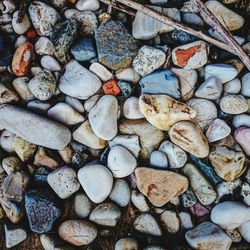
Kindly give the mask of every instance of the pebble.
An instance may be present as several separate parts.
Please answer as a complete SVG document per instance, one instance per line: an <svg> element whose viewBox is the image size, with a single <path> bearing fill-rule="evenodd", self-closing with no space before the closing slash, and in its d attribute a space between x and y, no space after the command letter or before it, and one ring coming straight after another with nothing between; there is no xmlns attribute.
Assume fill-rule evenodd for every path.
<svg viewBox="0 0 250 250"><path fill-rule="evenodd" d="M132 238L123 238L119 240L115 243L114 250L126 250L124 249L131 250L137 250L139 249L138 244L136 240Z"/></svg>
<svg viewBox="0 0 250 250"><path fill-rule="evenodd" d="M73 250L75 249L70 246L65 244L66 243L61 241L58 236L49 234L41 234L40 237L40 242L42 246L44 249L45 250L57 249L64 250Z"/></svg>
<svg viewBox="0 0 250 250"><path fill-rule="evenodd" d="M238 14L228 8L218 1L216 0L209 0L205 4L208 9L223 26L230 31L238 30L240 28L244 25L244 18Z"/></svg>
<svg viewBox="0 0 250 250"><path fill-rule="evenodd" d="M15 32L16 33L20 35L25 33L30 27L30 23L29 18L27 14L24 14L24 16L22 22L18 22L18 16L20 12L19 11L15 11L17 12L14 12L12 19L12 23L13 29Z"/></svg>
<svg viewBox="0 0 250 250"><path fill-rule="evenodd" d="M218 79L215 77L210 77L203 83L202 83L196 91L195 94L196 97L201 98L212 100L216 100L220 98L223 89L222 84L219 79Z"/></svg>
<svg viewBox="0 0 250 250"><path fill-rule="evenodd" d="M211 212L211 218L212 222L218 225L223 229L234 229L238 227L250 219L250 209L244 203L233 201L226 201L218 204L214 206Z"/></svg>
<svg viewBox="0 0 250 250"><path fill-rule="evenodd" d="M196 111L187 105L176 100L166 95L145 95L140 95L139 102L139 108L149 122L157 128L159 129L168 131L172 125L181 120L190 120L196 116Z"/></svg>
<svg viewBox="0 0 250 250"><path fill-rule="evenodd" d="M127 206L130 200L130 189L128 184L125 180L121 179L117 179L115 182L111 192L109 196L110 199L117 204L122 207L123 207Z"/></svg>
<svg viewBox="0 0 250 250"><path fill-rule="evenodd" d="M83 193L77 193L74 199L74 210L77 217L82 218L86 218L90 214L92 207L92 205L88 197Z"/></svg>
<svg viewBox="0 0 250 250"><path fill-rule="evenodd" d="M80 220L67 220L60 224L58 231L59 236L64 240L75 246L79 246L88 245L94 241L94 240L97 236L97 230L95 226L91 223L86 221Z"/></svg>
<svg viewBox="0 0 250 250"><path fill-rule="evenodd" d="M187 156L185 152L180 148L174 144L169 141L165 141L163 142L162 142L158 150L165 153L167 156L169 167L174 169L183 167L185 164L187 160Z"/></svg>
<svg viewBox="0 0 250 250"><path fill-rule="evenodd" d="M250 147L249 143L250 137L250 128L247 128L241 127L237 129L234 134L234 137L237 142L242 148L246 154L246 155L250 156Z"/></svg>
<svg viewBox="0 0 250 250"><path fill-rule="evenodd" d="M176 212L169 210L165 210L160 216L160 218L162 222L164 227L169 233L174 234L178 232L180 228L180 224L179 219L177 216Z"/></svg>
<svg viewBox="0 0 250 250"><path fill-rule="evenodd" d="M131 197L131 201L134 206L142 212L146 212L150 209L148 204L147 203L145 196L143 194L136 190L132 190Z"/></svg>
<svg viewBox="0 0 250 250"><path fill-rule="evenodd" d="M240 92L241 88L241 81L237 78L234 79L230 81L225 84L224 84L223 88L224 86L224 91L229 94L238 94Z"/></svg>
<svg viewBox="0 0 250 250"><path fill-rule="evenodd" d="M17 94L12 90L4 85L5 84L0 83L0 104L11 103L11 102L15 102L19 101L19 98Z"/></svg>
<svg viewBox="0 0 250 250"><path fill-rule="evenodd" d="M193 223L191 219L191 215L189 213L185 212L180 212L178 215L180 219L180 222L183 228L186 229L190 229L194 227Z"/></svg>
<svg viewBox="0 0 250 250"><path fill-rule="evenodd" d="M213 76L214 77L218 78L221 82L223 84L232 80L236 77L238 73L235 67L232 66L227 64L210 64L206 66L205 67L205 80L206 80Z"/></svg>
<svg viewBox="0 0 250 250"><path fill-rule="evenodd" d="M14 156L11 156L7 157L3 159L1 164L3 168L8 175L17 171L21 170L22 168L22 163L18 157Z"/></svg>
<svg viewBox="0 0 250 250"><path fill-rule="evenodd" d="M194 120L196 121L201 129L204 130L216 119L218 115L217 108L213 102L209 100L204 99L192 98L187 103L189 106L193 108L196 112L196 116Z"/></svg>
<svg viewBox="0 0 250 250"><path fill-rule="evenodd" d="M185 207L190 207L190 208L194 206L196 203L197 205L197 199L194 193L191 189L189 189L179 197L181 197L182 206L183 205Z"/></svg>
<svg viewBox="0 0 250 250"><path fill-rule="evenodd" d="M83 11L87 10L94 11L98 10L100 7L100 5L99 0L78 0L76 4L77 5L75 5L78 10Z"/></svg>
<svg viewBox="0 0 250 250"><path fill-rule="evenodd" d="M220 107L222 111L228 114L232 114L235 115L243 113L248 111L248 104L246 99L241 95L228 95L223 97L222 97L220 101Z"/></svg>
<svg viewBox="0 0 250 250"><path fill-rule="evenodd" d="M90 124L88 120L85 120L82 125L75 130L72 135L73 135L73 139L91 148L96 149L101 149L105 147L106 145L106 141L96 136L92 129Z"/></svg>
<svg viewBox="0 0 250 250"><path fill-rule="evenodd" d="M180 195L187 190L188 186L188 179L181 175L174 172L163 170L158 170L150 168L140 167L135 170L136 180L137 178L137 186L140 191L146 196L147 196L151 203L155 206L160 207L164 205L168 202L173 198ZM147 177L150 176L150 179Z"/></svg>
<svg viewBox="0 0 250 250"><path fill-rule="evenodd" d="M49 109L47 113L49 117L60 122L61 123L68 125L75 125L79 123L84 121L85 119L83 115L79 113L68 104L66 103L60 102L56 104L56 105Z"/></svg>
<svg viewBox="0 0 250 250"><path fill-rule="evenodd" d="M158 71L146 76L141 79L139 83L141 87L141 93L144 94L165 94L175 98L180 98L180 94L179 83L177 77L169 70L164 70L162 71Z"/></svg>
<svg viewBox="0 0 250 250"><path fill-rule="evenodd" d="M231 194L232 196L236 189L238 189L242 184L242 183L240 179L237 179L233 181L224 181L218 184L217 187L217 194L218 194L216 202L217 204L223 196L226 195Z"/></svg>
<svg viewBox="0 0 250 250"><path fill-rule="evenodd" d="M250 202L250 186L248 182L244 182L241 187L241 193L240 193L243 198L244 203L249 206Z"/></svg>
<svg viewBox="0 0 250 250"><path fill-rule="evenodd" d="M0 138L0 144L1 148L10 153L14 152L13 143L14 137L15 139L15 134L14 134L7 130L4 130L1 135Z"/></svg>
<svg viewBox="0 0 250 250"><path fill-rule="evenodd" d="M47 4L39 1L33 1L30 5L28 11L29 11L29 15L33 25L38 33L38 34L42 36L46 36L52 31L54 26L60 18L60 16L56 10Z"/></svg>
<svg viewBox="0 0 250 250"><path fill-rule="evenodd" d="M248 242L249 244L250 242L250 236L249 232L250 228L250 221L246 221L246 222L239 226L238 229L240 233L244 240Z"/></svg>
<svg viewBox="0 0 250 250"><path fill-rule="evenodd" d="M26 192L25 195L25 207L27 215L29 221L30 229L34 232L38 233L42 233L49 232L52 228L55 221L60 215L61 213L55 201L55 198L52 192L47 189L41 188L39 189L32 189Z"/></svg>
<svg viewBox="0 0 250 250"><path fill-rule="evenodd" d="M242 85L241 94L246 97L250 97L250 73L245 74L242 78Z"/></svg>
<svg viewBox="0 0 250 250"><path fill-rule="evenodd" d="M134 58L133 63L133 67L137 73L138 73L142 76L145 76L151 73L155 70L161 67L164 62L165 62L166 58L166 54L161 50L148 46L145 45L139 49L137 56Z"/></svg>
<svg viewBox="0 0 250 250"><path fill-rule="evenodd" d="M117 132L118 106L118 102L116 98L114 96L110 95L103 95L98 101L94 107L90 110L89 115L89 121L92 128L95 134L99 137L104 140L110 140L114 138L116 136Z"/></svg>
<svg viewBox="0 0 250 250"><path fill-rule="evenodd" d="M232 243L232 241L230 237L225 234L223 230L221 230L221 228L214 224L208 221L205 221L200 224L193 229L189 230L185 235L185 237L188 243L192 248L196 249L200 249L201 245L203 249L224 250L229 250Z"/></svg>
<svg viewBox="0 0 250 250"><path fill-rule="evenodd" d="M15 90L18 94L23 100L28 101L33 100L35 98L33 94L31 92L29 88L29 78L27 77L18 77L12 82L12 86L13 86Z"/></svg>
<svg viewBox="0 0 250 250"><path fill-rule="evenodd" d="M56 80L53 74L48 70L42 70L33 78L29 81L29 88L32 94L38 99L44 101L49 99L55 94L56 90Z"/></svg>
<svg viewBox="0 0 250 250"><path fill-rule="evenodd" d="M7 128L11 132L16 134L20 136L26 140L34 144L43 146L54 149L61 149L65 147L69 143L71 138L71 134L69 130L64 126L60 124L42 117L36 114L30 112L23 109L19 108L9 105L0 105L0 128ZM32 126L35 122L36 126Z"/></svg>
<svg viewBox="0 0 250 250"><path fill-rule="evenodd" d="M137 162L135 158L127 149L123 147L118 145L111 148L111 149L108 156L108 163L107 163L109 168L112 172L114 177L118 178L122 178L127 176L133 173L137 165Z"/></svg>
<svg viewBox="0 0 250 250"><path fill-rule="evenodd" d="M224 120L219 119L215 119L210 125L207 130L206 132L206 136L209 142L213 142L218 141L225 138L226 137L231 134L231 129Z"/></svg>
<svg viewBox="0 0 250 250"><path fill-rule="evenodd" d="M99 225L112 227L116 226L121 216L121 212L120 210L115 204L111 203L103 203L99 205L91 212L89 219L91 219L89 220Z"/></svg>
<svg viewBox="0 0 250 250"><path fill-rule="evenodd" d="M39 148L35 156L34 163L34 165L39 166L45 166L51 169L55 169L59 167L59 163L56 159L52 158L52 155L48 154L48 151L44 149L46 148L40 147Z"/></svg>
<svg viewBox="0 0 250 250"><path fill-rule="evenodd" d="M41 58L41 66L45 69L52 71L52 72L57 71L61 71L61 67L57 60L53 57L49 55L46 55Z"/></svg>
<svg viewBox="0 0 250 250"><path fill-rule="evenodd" d="M123 25L123 24L118 22L112 21L108 21L102 23L98 28L95 33L96 44L98 53L99 62L105 66L113 70L126 69L131 65L133 58L137 53L138 48L136 42ZM119 47L116 45L119 44Z"/></svg>
<svg viewBox="0 0 250 250"><path fill-rule="evenodd" d="M141 76L133 69L135 68L126 68L128 69L120 70L116 71L116 77L117 79L130 82L135 83L139 82Z"/></svg>
<svg viewBox="0 0 250 250"><path fill-rule="evenodd" d="M19 244L24 241L27 237L27 232L22 227L10 224L4 225L5 237L5 243L7 248L11 248L18 245Z"/></svg>
<svg viewBox="0 0 250 250"><path fill-rule="evenodd" d="M195 13L189 12L186 12L182 13L182 19L183 23L190 24L196 26L204 27L202 26L204 26L204 22L202 18L198 15Z"/></svg>
<svg viewBox="0 0 250 250"><path fill-rule="evenodd" d="M35 52L40 55L53 55L55 49L53 44L50 40L49 38L45 37L40 37L35 44Z"/></svg>
<svg viewBox="0 0 250 250"><path fill-rule="evenodd" d="M242 127L250 127L250 115L245 114L242 114L238 115L234 116L234 117L232 121L233 126L237 128Z"/></svg>
<svg viewBox="0 0 250 250"><path fill-rule="evenodd" d="M113 78L113 74L106 68L101 64L97 62L95 62L90 65L89 70L95 74L103 81L108 81L112 79Z"/></svg>
<svg viewBox="0 0 250 250"><path fill-rule="evenodd" d="M100 203L104 201L109 195L112 189L113 183L113 177L110 171L105 167L101 165L95 164L97 165L88 165L81 168L78 172L78 179L82 187L90 199L95 203ZM99 188L102 187L101 189Z"/></svg>
<svg viewBox="0 0 250 250"><path fill-rule="evenodd" d="M207 180L203 175L197 168L195 165L188 163L184 166L183 171L183 173L187 176L190 182L190 185L195 194L200 202L204 205L208 205L212 204L215 200L217 196L217 195L213 187Z"/></svg>
<svg viewBox="0 0 250 250"><path fill-rule="evenodd" d="M208 59L209 48L208 44L202 41L197 41L177 47L172 51L172 60L175 65L182 68L187 69L196 69L200 68L206 64Z"/></svg>
<svg viewBox="0 0 250 250"><path fill-rule="evenodd" d="M242 239L241 234L240 234L238 229L234 229L230 230L231 229L225 231L227 235L231 238L232 242L234 242L238 243L242 241Z"/></svg>
<svg viewBox="0 0 250 250"><path fill-rule="evenodd" d="M24 43L28 41L28 39L23 35L22 35L18 36L18 38L16 40L15 44L15 48L17 48L23 44Z"/></svg>
<svg viewBox="0 0 250 250"><path fill-rule="evenodd" d="M65 102L71 106L73 108L80 113L86 112L85 111L84 106L82 102L79 100L75 98L68 96L65 97Z"/></svg>
<svg viewBox="0 0 250 250"><path fill-rule="evenodd" d="M139 107L139 99L136 97L130 97L124 102L123 109L123 113L125 118L130 119L139 119L144 118L144 115L140 112Z"/></svg>
<svg viewBox="0 0 250 250"><path fill-rule="evenodd" d="M168 168L168 159L166 154L160 151L153 151L150 156L150 166L158 168L164 169Z"/></svg>
<svg viewBox="0 0 250 250"><path fill-rule="evenodd" d="M61 77L59 81L59 89L65 94L78 99L85 100L96 93L100 88L101 86L101 82L99 78L94 74L81 65L77 62L77 61L73 60L67 64L65 68L65 72ZM74 81L71 80L74 79Z"/></svg>

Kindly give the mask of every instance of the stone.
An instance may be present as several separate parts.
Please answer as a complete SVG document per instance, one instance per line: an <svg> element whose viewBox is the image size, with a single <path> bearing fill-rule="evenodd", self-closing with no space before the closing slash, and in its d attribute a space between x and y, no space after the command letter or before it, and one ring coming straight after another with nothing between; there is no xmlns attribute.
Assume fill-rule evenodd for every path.
<svg viewBox="0 0 250 250"><path fill-rule="evenodd" d="M87 10L94 11L98 10L100 7L100 5L99 0L78 0L75 6L78 10L83 11Z"/></svg>
<svg viewBox="0 0 250 250"><path fill-rule="evenodd" d="M36 145L33 144L29 142L18 136L16 136L13 141L13 148L14 150L22 161L26 161L28 160L34 155L37 148Z"/></svg>
<svg viewBox="0 0 250 250"><path fill-rule="evenodd" d="M190 120L196 116L196 111L187 105L176 100L166 95L147 95L145 94L140 96L139 101L139 108L149 122L153 125L159 129L168 131L172 125L181 120Z"/></svg>
<svg viewBox="0 0 250 250"><path fill-rule="evenodd" d="M15 134L12 133L7 130L3 130L5 131L2 131L0 138L0 144L1 148L10 153L13 152L14 152L13 143L14 137L15 139Z"/></svg>
<svg viewBox="0 0 250 250"><path fill-rule="evenodd" d="M61 102L60 102L48 110L47 115L48 113L48 116L55 120L56 120L61 123L68 125L75 125L85 120L85 117L81 114L79 113L68 104Z"/></svg>
<svg viewBox="0 0 250 250"><path fill-rule="evenodd" d="M2 83L0 83L0 104L11 103L11 102L15 102L19 101L19 97L18 96L13 90L6 86Z"/></svg>
<svg viewBox="0 0 250 250"><path fill-rule="evenodd" d="M215 119L210 125L207 130L206 132L206 136L209 142L213 142L218 141L226 137L231 134L231 129L224 120L219 119Z"/></svg>
<svg viewBox="0 0 250 250"><path fill-rule="evenodd" d="M67 220L60 224L60 225L58 229L58 233L61 238L71 244L75 246L81 246L88 245L92 242L94 241L97 236L97 230L95 226L91 223L86 221L80 220Z"/></svg>
<svg viewBox="0 0 250 250"><path fill-rule="evenodd" d="M82 66L77 62L77 61L73 60L66 65L66 69L64 74L61 77L59 81L59 89L64 93L72 97L79 99L85 100L96 93L100 88L101 86L101 82L99 78L91 72ZM71 80L74 79L73 81Z"/></svg>
<svg viewBox="0 0 250 250"><path fill-rule="evenodd" d="M88 197L83 193L77 193L74 199L74 209L76 216L80 218L84 218L88 217L90 213L92 208L92 204Z"/></svg>
<svg viewBox="0 0 250 250"><path fill-rule="evenodd" d="M187 163L182 170L185 175L186 176L187 176L190 182L190 185L195 194L200 202L204 205L208 205L212 204L215 200L217 196L216 192L215 191L212 186L198 169L193 164L189 163Z"/></svg>
<svg viewBox="0 0 250 250"><path fill-rule="evenodd" d="M28 101L35 99L34 95L30 91L28 83L29 83L29 78L27 77L18 77L12 82L12 86L13 86L15 90L18 94L23 100Z"/></svg>
<svg viewBox="0 0 250 250"><path fill-rule="evenodd" d="M224 84L224 91L229 94L238 94L240 92L241 88L241 81L237 78L234 79Z"/></svg>
<svg viewBox="0 0 250 250"><path fill-rule="evenodd" d="M244 25L244 18L230 9L228 8L218 1L214 0L208 0L205 5L208 9L224 27L230 31L238 30L240 28Z"/></svg>
<svg viewBox="0 0 250 250"><path fill-rule="evenodd" d="M103 22L98 28L95 33L96 44L98 53L99 62L105 66L113 70L116 70L128 68L131 65L133 58L137 53L137 44L136 42L123 25L122 23L113 21L109 21L107 22ZM119 44L119 47L116 45Z"/></svg>
<svg viewBox="0 0 250 250"><path fill-rule="evenodd" d="M237 129L234 134L234 137L237 142L241 146L243 150L246 154L246 155L250 156L250 147L249 143L250 135L250 128L247 128L241 127Z"/></svg>
<svg viewBox="0 0 250 250"><path fill-rule="evenodd" d="M176 212L169 210L165 210L160 216L160 218L162 222L164 227L169 233L174 234L178 232L180 228L180 224L179 219L177 216Z"/></svg>
<svg viewBox="0 0 250 250"><path fill-rule="evenodd" d="M227 236L221 228L214 224L208 221L205 221L200 224L193 229L190 230L186 232L185 237L188 243L192 248L196 249L200 249L201 246L203 249L224 250L229 250L232 243L232 241L229 236Z"/></svg>
<svg viewBox="0 0 250 250"><path fill-rule="evenodd" d="M77 179L77 177L76 173L73 168L65 167L60 167L49 174L47 178L48 183L50 186L54 191L61 199L65 199L69 197L76 192L77 192L80 187L80 185Z"/></svg>
<svg viewBox="0 0 250 250"><path fill-rule="evenodd" d="M34 111L42 114L47 112L48 110L51 106L52 105L48 102L46 102L38 100L32 100L34 101L30 101L27 105L27 108L32 111Z"/></svg>
<svg viewBox="0 0 250 250"><path fill-rule="evenodd" d="M29 81L29 88L32 94L38 99L44 101L49 99L55 94L56 90L56 80L53 74L48 70L42 70L33 78Z"/></svg>
<svg viewBox="0 0 250 250"><path fill-rule="evenodd" d="M20 35L25 33L30 27L30 23L29 18L27 14L24 15L22 22L18 22L18 16L20 12L19 11L15 11L17 12L14 12L12 19L12 25L13 29L15 32L16 33Z"/></svg>
<svg viewBox="0 0 250 250"><path fill-rule="evenodd" d="M246 97L250 97L250 73L245 74L242 78L242 83L241 94Z"/></svg>
<svg viewBox="0 0 250 250"><path fill-rule="evenodd" d="M241 95L229 95L222 97L220 101L220 107L222 111L228 114L234 114L234 115L243 113L247 111L248 109L248 105L246 99Z"/></svg>
<svg viewBox="0 0 250 250"><path fill-rule="evenodd" d="M77 33L79 25L78 21L74 19L69 19L55 25L53 31L51 35L51 42L53 43L55 50L54 49L54 54L59 61L63 63L65 63L69 60L70 56L69 55L69 51L77 35Z"/></svg>
<svg viewBox="0 0 250 250"><path fill-rule="evenodd" d="M123 250L127 249L130 250L134 249L132 250L137 250L139 249L138 244L136 240L132 238L123 238L119 240L115 243L114 250Z"/></svg>
<svg viewBox="0 0 250 250"><path fill-rule="evenodd" d="M166 154L162 152L157 150L158 151L153 151L150 156L150 166L158 168L164 169L168 168L168 159Z"/></svg>
<svg viewBox="0 0 250 250"><path fill-rule="evenodd" d="M140 191L146 196L147 196L151 203L155 206L160 207L164 205L168 202L173 198L180 195L187 190L188 186L188 179L181 175L174 172L163 170L158 170L150 168L140 167L135 170L136 180L137 178L137 186ZM150 176L150 179L147 177Z"/></svg>
<svg viewBox="0 0 250 250"><path fill-rule="evenodd" d="M245 114L241 114L239 115L235 115L232 121L233 126L237 128L242 127L250 127L250 115Z"/></svg>
<svg viewBox="0 0 250 250"><path fill-rule="evenodd" d="M112 189L113 183L113 177L110 171L105 167L101 165L95 164L97 165L88 165L81 168L78 172L78 179L81 185L88 196L94 203L100 203L104 201L109 195ZM102 187L101 189L99 188Z"/></svg>
<svg viewBox="0 0 250 250"><path fill-rule="evenodd" d="M234 150L232 150L224 146L216 146L216 147L212 149L209 155L209 159L215 170L218 175L223 179L227 181L231 181L236 179L240 177L244 172L246 169L244 165L245 161L245 156L242 152L238 152Z"/></svg>
<svg viewBox="0 0 250 250"><path fill-rule="evenodd" d="M191 219L191 215L189 213L185 212L180 212L178 215L180 219L180 222L183 228L185 229L189 229L194 227L193 223Z"/></svg>
<svg viewBox="0 0 250 250"><path fill-rule="evenodd" d="M51 152L49 152L42 147L39 147L39 148L35 156L34 162L34 165L39 166L45 166L51 169L55 169L59 167L59 162L52 156L54 155L48 154Z"/></svg>
<svg viewBox="0 0 250 250"><path fill-rule="evenodd" d="M196 97L201 98L212 100L216 100L220 98L223 89L222 84L219 79L218 79L215 77L210 77L203 83L202 83L196 91L195 94Z"/></svg>
<svg viewBox="0 0 250 250"><path fill-rule="evenodd" d="M240 233L244 240L248 242L249 244L250 240L249 230L250 228L250 221L246 221L246 222L241 225L240 225L238 229Z"/></svg>
<svg viewBox="0 0 250 250"><path fill-rule="evenodd" d="M101 64L97 62L95 62L90 65L89 70L98 76L101 80L106 82L107 81L111 80L113 78L113 74L106 68Z"/></svg>
<svg viewBox="0 0 250 250"><path fill-rule="evenodd" d="M174 144L169 141L163 141L160 146L158 150L166 154L168 159L169 167L173 169L180 168L184 166L187 160L187 155L184 150L183 150Z"/></svg>
<svg viewBox="0 0 250 250"><path fill-rule="evenodd" d="M161 71L158 71L146 76L141 79L139 83L141 87L141 93L144 94L165 94L170 96L174 98L180 98L180 94L179 83L177 77L169 70L165 70Z"/></svg>
<svg viewBox="0 0 250 250"><path fill-rule="evenodd" d="M134 223L134 228L138 231L142 233L143 233L155 236L161 236L162 234L162 232L157 222L153 216L151 214L147 213L143 213L135 218Z"/></svg>
<svg viewBox="0 0 250 250"><path fill-rule="evenodd" d="M206 64L208 59L209 49L209 48L208 44L202 41L197 41L177 47L172 51L172 60L175 65L185 69L196 69L200 68Z"/></svg>
<svg viewBox="0 0 250 250"><path fill-rule="evenodd" d="M74 248L70 246L61 240L60 239L58 236L49 234L41 234L40 237L40 242L42 246L44 249L45 250L57 249L64 250L74 250Z"/></svg>
<svg viewBox="0 0 250 250"><path fill-rule="evenodd" d="M241 234L240 234L238 229L234 229L230 230L231 229L227 230L226 229L226 234L231 238L232 242L234 242L238 243L242 241L242 239Z"/></svg>
<svg viewBox="0 0 250 250"><path fill-rule="evenodd" d="M241 187L241 193L240 193L243 198L244 203L249 206L250 202L250 186L248 182L244 182Z"/></svg>
<svg viewBox="0 0 250 250"><path fill-rule="evenodd" d="M110 203L103 203L99 205L91 212L90 217L89 216L90 221L94 222L99 225L112 227L116 226L121 216L121 212L119 208L114 204L109 202Z"/></svg>
<svg viewBox="0 0 250 250"><path fill-rule="evenodd" d="M139 119L144 118L144 115L140 112L139 107L139 100L138 98L133 96L134 97L130 97L124 102L123 109L123 114L125 118L130 119Z"/></svg>
<svg viewBox="0 0 250 250"><path fill-rule="evenodd" d="M25 193L25 207L27 215L29 222L30 228L33 232L40 233L44 233L49 232L52 228L55 221L60 215L61 213L55 201L55 198L52 192L45 188L42 188L38 189L34 188L29 190Z"/></svg>
<svg viewBox="0 0 250 250"><path fill-rule="evenodd" d="M197 199L193 191L191 190L193 189L189 189L179 197L181 197L181 202L184 207L190 207L190 208L194 206L196 203L197 205Z"/></svg>
<svg viewBox="0 0 250 250"><path fill-rule="evenodd" d="M71 106L73 108L80 113L86 112L85 111L84 106L82 102L79 100L75 98L68 96L65 97L65 102Z"/></svg>
<svg viewBox="0 0 250 250"><path fill-rule="evenodd" d="M123 207L127 206L130 200L130 188L128 184L125 180L121 179L117 179L115 182L111 192L109 196L110 199L117 204L122 207Z"/></svg>
<svg viewBox="0 0 250 250"><path fill-rule="evenodd" d="M146 212L150 209L148 204L147 203L145 196L143 194L136 190L132 190L131 197L131 201L134 206L142 212Z"/></svg>
<svg viewBox="0 0 250 250"><path fill-rule="evenodd" d="M40 37L35 44L35 50L37 54L42 55L53 55L55 49L53 44L50 40L49 38L45 37Z"/></svg>
<svg viewBox="0 0 250 250"><path fill-rule="evenodd" d="M190 24L196 26L204 27L202 26L204 26L204 22L202 18L198 15L196 13L188 12L182 12L182 19L183 23Z"/></svg>
<svg viewBox="0 0 250 250"><path fill-rule="evenodd" d="M33 1L30 5L28 11L29 11L29 15L33 25L40 36L47 36L52 30L55 24L60 20L60 16L56 10L50 6L45 3L38 1Z"/></svg>
<svg viewBox="0 0 250 250"><path fill-rule="evenodd" d="M23 170L22 169L22 163L18 157L14 156L11 156L4 158L1 163L1 165L5 171L8 175L17 171Z"/></svg>
<svg viewBox="0 0 250 250"><path fill-rule="evenodd" d="M90 110L89 115L89 121L92 128L95 134L99 137L104 140L110 140L114 138L116 136L117 132L118 106L118 102L116 98L114 96L110 95L103 95L98 101L94 107Z"/></svg>
<svg viewBox="0 0 250 250"><path fill-rule="evenodd" d="M133 173L137 165L137 162L135 158L127 149L123 147L118 145L111 148L111 149L108 156L108 164L107 162L108 167L111 171L112 172L114 177L118 178L122 178L127 176Z"/></svg>
<svg viewBox="0 0 250 250"><path fill-rule="evenodd" d="M140 79L140 74L137 73L134 69L135 68L128 68L126 69L118 70L116 73L116 78L120 80L126 81L134 83L137 83Z"/></svg>
<svg viewBox="0 0 250 250"><path fill-rule="evenodd" d="M26 230L21 227L14 225L10 224L4 225L5 237L5 243L7 248L11 248L19 244L24 241L27 237L27 233Z"/></svg>
<svg viewBox="0 0 250 250"><path fill-rule="evenodd" d="M199 125L199 127L203 130L207 129L210 124L217 118L218 114L217 108L213 102L209 100L204 99L192 98L187 103L189 106L193 108L196 112L195 122Z"/></svg>
<svg viewBox="0 0 250 250"><path fill-rule="evenodd" d="M138 53L134 59L133 62L133 67L137 73L138 73L142 76L145 76L151 73L162 66L166 59L166 54L161 50L145 45L139 49Z"/></svg>
<svg viewBox="0 0 250 250"><path fill-rule="evenodd" d="M132 24L132 33L134 38L138 40L147 40L155 37L159 34L167 32L174 30L174 28L154 18L139 11L137 11L136 14L135 18ZM152 9L178 21L182 20L181 19L179 10L175 8L162 8L154 6L150 6Z"/></svg>
<svg viewBox="0 0 250 250"><path fill-rule="evenodd" d="M232 80L236 77L238 73L235 67L232 66L227 64L210 64L206 66L205 67L205 80L206 80L213 76L220 80L222 84L223 84Z"/></svg>
<svg viewBox="0 0 250 250"><path fill-rule="evenodd" d="M194 216L201 217L208 215L210 212L210 207L207 207L197 202L194 206L190 208L191 212Z"/></svg>
<svg viewBox="0 0 250 250"><path fill-rule="evenodd" d="M249 221L250 215L250 208L243 203L234 201L224 201L214 206L211 212L211 221L216 224L220 226L223 229L234 229L238 227L247 221Z"/></svg>
<svg viewBox="0 0 250 250"><path fill-rule="evenodd" d="M41 59L41 66L45 69L49 70L53 72L56 71L61 71L61 67L57 60L53 57L49 55L44 55Z"/></svg>

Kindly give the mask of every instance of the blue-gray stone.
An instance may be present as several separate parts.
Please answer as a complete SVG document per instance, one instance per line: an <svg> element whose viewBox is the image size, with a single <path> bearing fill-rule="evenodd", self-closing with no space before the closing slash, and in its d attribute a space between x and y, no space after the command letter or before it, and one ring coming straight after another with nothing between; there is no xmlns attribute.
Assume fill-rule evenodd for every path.
<svg viewBox="0 0 250 250"><path fill-rule="evenodd" d="M182 205L185 207L191 207L197 203L197 199L194 193L191 189L188 189L187 191L180 196Z"/></svg>
<svg viewBox="0 0 250 250"><path fill-rule="evenodd" d="M119 87L121 90L122 95L126 97L127 97L131 95L135 87L135 86L127 82L123 81L118 81L117 83Z"/></svg>
<svg viewBox="0 0 250 250"><path fill-rule="evenodd" d="M197 38L196 37L189 34L183 31L179 30L174 30L171 34L171 36L172 40L176 42L181 44L185 44L193 42L197 40Z"/></svg>
<svg viewBox="0 0 250 250"><path fill-rule="evenodd" d="M45 233L50 231L51 230L56 219L60 216L61 212L56 203L56 198L54 194L49 189L43 188L35 188L26 192L25 197L25 207L30 227L30 228L33 232L40 233Z"/></svg>
<svg viewBox="0 0 250 250"><path fill-rule="evenodd" d="M51 171L48 169L44 167L39 167L36 171L33 177L35 182L42 184L48 183L47 182L47 177Z"/></svg>
<svg viewBox="0 0 250 250"><path fill-rule="evenodd" d="M72 54L77 61L88 61L96 57L96 52L94 47L93 40L90 38L85 38L81 39L72 46L71 51Z"/></svg>
<svg viewBox="0 0 250 250"><path fill-rule="evenodd" d="M169 70L165 70L161 71L155 72L146 76L141 79L139 83L141 87L141 94L165 94L173 97L174 98L179 98L181 97L180 93L179 86L178 78Z"/></svg>

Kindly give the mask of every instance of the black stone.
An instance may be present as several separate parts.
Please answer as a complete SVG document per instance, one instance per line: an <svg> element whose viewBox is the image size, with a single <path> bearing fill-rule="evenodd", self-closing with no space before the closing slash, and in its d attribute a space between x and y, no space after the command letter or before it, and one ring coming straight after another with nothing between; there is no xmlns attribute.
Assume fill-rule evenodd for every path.
<svg viewBox="0 0 250 250"><path fill-rule="evenodd" d="M34 175L34 177L33 177L35 182L43 184L41 183L47 183L47 177L51 171L44 167L39 167L36 171Z"/></svg>

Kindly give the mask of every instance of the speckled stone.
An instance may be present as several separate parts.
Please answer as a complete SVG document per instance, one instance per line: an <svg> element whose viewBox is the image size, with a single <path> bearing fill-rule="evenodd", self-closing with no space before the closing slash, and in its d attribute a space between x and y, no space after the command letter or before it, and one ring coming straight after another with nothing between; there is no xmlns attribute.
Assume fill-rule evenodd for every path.
<svg viewBox="0 0 250 250"><path fill-rule="evenodd" d="M76 43L72 46L71 51L72 54L77 61L87 61L92 59L96 57L96 54L93 42L91 38L82 38Z"/></svg>

